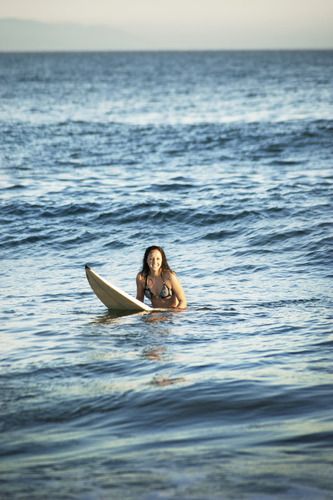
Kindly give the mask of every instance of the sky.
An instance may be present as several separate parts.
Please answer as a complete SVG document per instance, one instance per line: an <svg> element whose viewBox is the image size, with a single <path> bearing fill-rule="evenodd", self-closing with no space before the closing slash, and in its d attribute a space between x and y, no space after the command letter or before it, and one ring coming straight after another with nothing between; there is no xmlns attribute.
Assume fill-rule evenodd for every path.
<svg viewBox="0 0 333 500"><path fill-rule="evenodd" d="M293 48L333 48L333 0L56 0L0 0L0 19L9 18L57 23L77 23L87 25L106 25L132 37L132 42L138 49L146 46L158 49L168 48L191 49ZM92 46L97 35L95 31L91 40ZM62 31L63 42L66 46L66 36ZM14 30L10 37L20 36Z"/></svg>

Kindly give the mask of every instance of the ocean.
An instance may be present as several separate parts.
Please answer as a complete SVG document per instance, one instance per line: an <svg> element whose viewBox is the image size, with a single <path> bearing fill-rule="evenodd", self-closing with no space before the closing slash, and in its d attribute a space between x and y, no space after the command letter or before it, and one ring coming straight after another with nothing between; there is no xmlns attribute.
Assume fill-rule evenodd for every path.
<svg viewBox="0 0 333 500"><path fill-rule="evenodd" d="M48 53L0 54L0 272L1 294L0 323L0 499L189 499L333 499L333 334L332 321L333 233L332 229L333 143L333 51ZM133 295L145 248L153 243L162 246L186 293L189 306L186 311L120 316L107 310L91 291L83 270L86 263L111 282Z"/></svg>

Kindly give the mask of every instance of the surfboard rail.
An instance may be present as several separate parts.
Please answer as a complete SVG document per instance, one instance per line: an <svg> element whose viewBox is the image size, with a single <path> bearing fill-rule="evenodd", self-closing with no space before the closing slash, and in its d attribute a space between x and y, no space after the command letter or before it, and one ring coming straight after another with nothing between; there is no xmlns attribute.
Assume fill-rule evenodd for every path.
<svg viewBox="0 0 333 500"><path fill-rule="evenodd" d="M95 271L90 266L86 264L85 269L87 279L93 291L98 298L108 309L117 311L140 312L148 312L165 311L169 309L161 309L153 308L136 299L103 278Z"/></svg>

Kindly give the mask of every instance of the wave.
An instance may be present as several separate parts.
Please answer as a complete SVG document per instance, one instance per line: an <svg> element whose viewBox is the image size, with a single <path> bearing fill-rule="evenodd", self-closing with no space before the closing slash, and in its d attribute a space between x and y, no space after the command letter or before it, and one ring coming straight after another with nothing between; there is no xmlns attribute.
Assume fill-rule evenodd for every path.
<svg viewBox="0 0 333 500"><path fill-rule="evenodd" d="M157 389L144 388L134 391L116 390L120 377L126 376L128 369L126 363L99 362L95 364L77 364L71 368L65 367L64 372L60 368L52 371L39 370L33 375L36 381L41 377L52 386L54 377L60 374L74 378L76 373L83 379L111 374L115 380L113 394L79 396L79 386L73 386L70 398L63 393L58 393L54 401L46 399L42 412L34 404L35 399L32 394L30 405L28 400L14 402L10 400L10 394L4 393L4 403L8 399L10 405L16 407L16 418L6 418L3 422L2 430L7 431L39 424L69 422L85 419L87 425L91 425L99 414L98 424L100 428L112 427L124 431L146 432L148 428L159 430L162 424L165 429L180 428L184 425L191 426L206 420L212 428L218 425L223 436L224 432L220 426L232 422L240 424L249 422L249 418L257 423L287 417L289 421L299 419L302 415L308 418L320 411L324 412L332 409L332 403L326 397L330 387L323 385L303 388L274 386L262 381L230 380L219 381L209 380L193 383L189 382L185 373L172 383L163 385L164 391L160 392L161 385L152 380ZM24 412L17 411L23 403L25 408ZM312 440L308 433L307 439Z"/></svg>
<svg viewBox="0 0 333 500"><path fill-rule="evenodd" d="M198 164L211 164L213 160L228 163L249 161L274 166L290 166L303 165L310 153L313 160L322 158L326 151L331 151L332 120L296 120L289 123L274 124L267 122L228 124L208 123L193 125L139 125L117 124L110 122L86 122L79 120L47 125L49 135L57 138L57 147L52 148L52 162L50 162L50 153L48 141L40 142L38 138L44 136L45 124L22 124L17 121L12 125L0 125L0 132L4 133L3 150L8 152L8 165L13 165L13 148L18 151L18 146L25 149L26 155L21 163L15 162L15 169L33 169L43 159L48 168L65 165L72 167L95 165L139 165L141 169L154 149L159 159L166 163L182 158L187 165L192 163L196 155ZM38 150L31 145L39 143ZM130 142L133 146L130 151L127 146ZM34 162L28 161L32 154ZM303 151L308 152L304 158Z"/></svg>

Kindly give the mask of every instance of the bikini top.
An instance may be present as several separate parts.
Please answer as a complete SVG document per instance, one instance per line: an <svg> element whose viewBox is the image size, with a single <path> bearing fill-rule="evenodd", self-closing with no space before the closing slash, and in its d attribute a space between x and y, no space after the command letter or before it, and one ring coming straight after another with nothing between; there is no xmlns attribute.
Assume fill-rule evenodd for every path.
<svg viewBox="0 0 333 500"><path fill-rule="evenodd" d="M162 287L159 294L158 295L154 295L150 289L147 284L147 279L148 277L146 275L145 279L145 283L144 294L150 301L154 296L163 299L167 299L172 297L173 293L172 289L168 287L166 283L164 282L163 281Z"/></svg>

